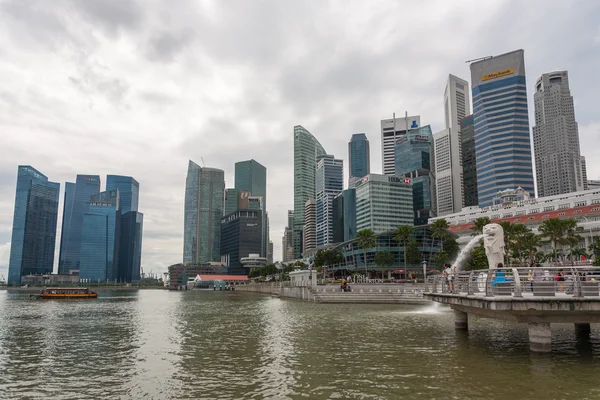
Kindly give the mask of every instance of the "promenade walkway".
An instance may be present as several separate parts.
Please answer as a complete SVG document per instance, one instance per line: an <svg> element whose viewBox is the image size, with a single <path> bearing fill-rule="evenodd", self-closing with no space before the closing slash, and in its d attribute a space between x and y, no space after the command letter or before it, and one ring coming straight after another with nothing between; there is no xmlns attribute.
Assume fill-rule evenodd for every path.
<svg viewBox="0 0 600 400"><path fill-rule="evenodd" d="M468 329L468 315L514 321L528 324L531 351L544 352L551 352L551 323L573 323L578 334L589 335L591 323L600 323L600 293L599 289L600 267L553 267L551 268L512 268L501 270L486 270L459 272L454 278L452 288L442 275L429 278L423 297L443 304L447 304L455 311L455 329Z"/></svg>

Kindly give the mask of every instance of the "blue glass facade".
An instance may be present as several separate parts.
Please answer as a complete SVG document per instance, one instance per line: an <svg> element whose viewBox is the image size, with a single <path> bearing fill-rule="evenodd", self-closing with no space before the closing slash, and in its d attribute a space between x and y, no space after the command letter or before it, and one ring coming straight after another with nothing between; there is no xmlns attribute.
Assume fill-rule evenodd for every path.
<svg viewBox="0 0 600 400"><path fill-rule="evenodd" d="M138 211L139 195L139 183L134 178L127 176L111 175L107 175L106 190L118 189L121 203L120 208L122 215L131 211Z"/></svg>
<svg viewBox="0 0 600 400"><path fill-rule="evenodd" d="M362 178L370 173L370 146L366 134L362 133L353 134L349 143L348 144L349 168L349 175L350 179L355 178Z"/></svg>
<svg viewBox="0 0 600 400"><path fill-rule="evenodd" d="M263 221L262 225L264 229L262 238L261 257L267 257L268 252L269 234L267 227L267 179L267 173L266 168L255 160L253 159L235 163L235 182L234 186L237 191L249 191L252 196L262 197L263 212Z"/></svg>
<svg viewBox="0 0 600 400"><path fill-rule="evenodd" d="M142 242L143 222L143 214L136 211L131 211L121 215L120 226L120 237L119 262L118 275L116 279L121 282L134 282L140 280Z"/></svg>
<svg viewBox="0 0 600 400"><path fill-rule="evenodd" d="M396 175L410 178L412 182L413 196L413 207L415 216L414 221L414 226L426 225L429 218L434 217L436 208L435 201L435 178L432 167L433 157L433 137L430 126L426 125L416 129L411 130L403 137L397 140L395 151L395 165Z"/></svg>
<svg viewBox="0 0 600 400"><path fill-rule="evenodd" d="M519 50L471 64L472 81L474 133L479 206L483 207L492 205L494 195L499 191L521 187L527 191L534 192L527 96L523 50Z"/></svg>
<svg viewBox="0 0 600 400"><path fill-rule="evenodd" d="M9 262L8 285L19 285L23 275L34 274L52 273L53 268L60 184L48 181L46 176L30 166L19 166L18 170L10 256Z"/></svg>
<svg viewBox="0 0 600 400"><path fill-rule="evenodd" d="M80 279L89 282L99 282L117 280L119 273L120 220L119 199L119 192L116 188L109 191L99 193L90 197L88 211L84 213L83 218L81 238L80 264L79 273Z"/></svg>
<svg viewBox="0 0 600 400"><path fill-rule="evenodd" d="M317 166L315 178L316 184L316 246L319 247L327 244L334 243L333 232L333 200L343 189L343 161L335 158L331 155L325 155L317 157Z"/></svg>
<svg viewBox="0 0 600 400"><path fill-rule="evenodd" d="M356 188L350 188L343 191L334 198L333 203L333 233L334 237L333 242L338 243L351 240L356 237Z"/></svg>
<svg viewBox="0 0 600 400"><path fill-rule="evenodd" d="M68 274L73 270L79 270L80 264L80 255L82 244L82 238L83 216L87 212L89 207L90 197L100 192L100 177L97 175L77 175L76 182L72 193L72 202L68 207L70 210L70 214L63 214L63 229L61 233L61 246L59 260L59 274ZM65 203L65 212L67 209L67 204ZM66 185L73 185L71 182Z"/></svg>

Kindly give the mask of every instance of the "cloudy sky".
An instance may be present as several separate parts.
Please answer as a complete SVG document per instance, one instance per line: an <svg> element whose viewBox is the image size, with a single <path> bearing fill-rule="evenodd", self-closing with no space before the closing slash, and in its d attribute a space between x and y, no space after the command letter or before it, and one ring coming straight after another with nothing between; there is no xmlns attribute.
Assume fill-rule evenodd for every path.
<svg viewBox="0 0 600 400"><path fill-rule="evenodd" d="M301 124L311 131L331 154L347 159L347 142L353 133L366 132L371 144L372 172L381 172L379 124L395 112L417 114L436 131L443 128L442 96L448 73L471 80L467 60L524 48L532 114L532 87L541 73L564 69L569 71L583 153L587 157L589 178L600 179L600 110L597 103L600 84L600 3L596 1L469 1L341 1L181 0L175 1L67 0L0 0L0 275L6 275L11 235L17 165L30 164L57 182L73 181L78 173L102 175L119 174L134 176L140 183L140 209L145 215L143 270L157 272L182 259L184 185L188 159L225 170L227 187L233 185L234 162L253 158L267 167L269 212L276 259L281 258L281 239L288 209L293 208L293 125Z"/></svg>

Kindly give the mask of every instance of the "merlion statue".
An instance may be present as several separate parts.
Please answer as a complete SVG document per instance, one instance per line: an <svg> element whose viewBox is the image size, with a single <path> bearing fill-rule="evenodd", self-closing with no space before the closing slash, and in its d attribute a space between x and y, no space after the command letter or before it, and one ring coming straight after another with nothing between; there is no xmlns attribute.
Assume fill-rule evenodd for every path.
<svg viewBox="0 0 600 400"><path fill-rule="evenodd" d="M489 269L496 269L499 263L504 263L505 247L504 234L502 226L496 223L491 223L484 226L483 231L483 236L485 252L488 260Z"/></svg>

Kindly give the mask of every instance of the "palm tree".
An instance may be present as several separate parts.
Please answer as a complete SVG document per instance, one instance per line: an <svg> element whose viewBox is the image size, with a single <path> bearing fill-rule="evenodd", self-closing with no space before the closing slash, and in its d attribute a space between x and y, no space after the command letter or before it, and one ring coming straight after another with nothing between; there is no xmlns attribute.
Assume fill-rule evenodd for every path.
<svg viewBox="0 0 600 400"><path fill-rule="evenodd" d="M370 229L363 229L357 233L357 243L363 251L365 267L365 278L368 274L367 269L367 262L366 249L370 249L375 247L377 243L375 233Z"/></svg>
<svg viewBox="0 0 600 400"><path fill-rule="evenodd" d="M487 217L481 217L474 220L474 226L470 229L474 232L472 232L472 236L477 236L483 234L483 227L491 222L489 218Z"/></svg>
<svg viewBox="0 0 600 400"><path fill-rule="evenodd" d="M444 240L448 237L448 232L449 224L446 219L440 218L430 224L429 228L431 229L432 233L432 238L441 240L441 249L443 252L443 244Z"/></svg>
<svg viewBox="0 0 600 400"><path fill-rule="evenodd" d="M403 226L398 226L394 233L394 239L398 244L403 246L404 250L404 266L405 280L407 275L407 249L408 245L413 239L413 230L414 230L412 226L405 225Z"/></svg>
<svg viewBox="0 0 600 400"><path fill-rule="evenodd" d="M393 265L394 261L394 257L392 253L388 251L379 251L375 256L374 260L377 266L381 267L382 269L382 279L386 279L384 277L384 272L383 268L389 266Z"/></svg>
<svg viewBox="0 0 600 400"><path fill-rule="evenodd" d="M519 236L517 246L520 250L519 253L524 257L527 254L530 265L533 261L540 241L540 236L536 235L536 234L529 230L528 231Z"/></svg>
<svg viewBox="0 0 600 400"><path fill-rule="evenodd" d="M498 224L502 226L504 233L504 237L506 249L505 264L508 265L509 263L509 255L512 253L519 253L520 249L519 243L521 238L531 230L523 224L512 224L508 221L503 221Z"/></svg>
<svg viewBox="0 0 600 400"><path fill-rule="evenodd" d="M573 219L566 219L562 220L557 218L552 218L542 222L538 229L541 237L548 239L551 243L553 257L556 262L557 250L557 245L573 245L578 242L582 238L576 233L577 221Z"/></svg>

